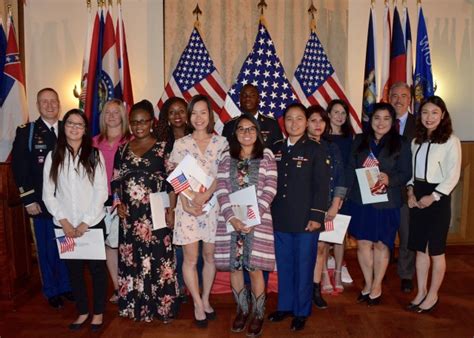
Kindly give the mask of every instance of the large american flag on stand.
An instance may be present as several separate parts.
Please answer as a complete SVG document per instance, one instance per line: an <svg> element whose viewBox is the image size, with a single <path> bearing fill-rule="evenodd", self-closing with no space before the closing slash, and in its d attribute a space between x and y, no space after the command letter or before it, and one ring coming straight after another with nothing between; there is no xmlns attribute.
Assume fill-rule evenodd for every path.
<svg viewBox="0 0 474 338"><path fill-rule="evenodd" d="M177 96L183 98L189 102L194 95L201 94L207 95L211 100L213 110L216 118L215 130L220 133L223 127L223 123L230 118L227 116L221 116L221 111L224 104L227 88L220 75L216 69L197 28L195 27L192 32L188 44L183 52L175 69L168 83L165 87L164 92L157 104L159 109L161 109L165 101L169 98Z"/></svg>
<svg viewBox="0 0 474 338"><path fill-rule="evenodd" d="M352 127L355 133L362 133L361 124L359 116L349 102L340 83L335 71L330 62L316 33L312 31L309 39L306 45L305 51L301 63L297 68L291 83L298 98L305 106L315 105L319 105L326 108L330 101L334 99L341 99L348 103L350 119Z"/></svg>
<svg viewBox="0 0 474 338"><path fill-rule="evenodd" d="M258 29L258 33L251 52L247 57L240 71L236 81L228 92L225 103L223 114L232 117L240 115L240 92L243 86L247 84L251 84L258 88L260 96L260 103L259 112L280 120L286 107L290 104L296 101L296 97L286 76L282 65L276 53L275 47L266 27L261 20Z"/></svg>

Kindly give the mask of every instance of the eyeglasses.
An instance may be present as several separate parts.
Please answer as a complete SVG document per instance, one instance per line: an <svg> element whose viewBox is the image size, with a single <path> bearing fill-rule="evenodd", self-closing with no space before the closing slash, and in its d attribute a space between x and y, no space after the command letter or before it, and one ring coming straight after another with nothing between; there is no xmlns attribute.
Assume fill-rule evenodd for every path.
<svg viewBox="0 0 474 338"><path fill-rule="evenodd" d="M248 133L251 134L255 134L257 132L257 128L253 126L245 128L243 127L239 127L236 129L237 133L242 134Z"/></svg>
<svg viewBox="0 0 474 338"><path fill-rule="evenodd" d="M70 121L66 121L65 124L66 127L76 129L83 130L85 128L85 124L81 123L75 123Z"/></svg>
<svg viewBox="0 0 474 338"><path fill-rule="evenodd" d="M141 120L130 120L130 125L135 127L136 126L143 126L150 122L151 121L153 120L151 119L146 119Z"/></svg>

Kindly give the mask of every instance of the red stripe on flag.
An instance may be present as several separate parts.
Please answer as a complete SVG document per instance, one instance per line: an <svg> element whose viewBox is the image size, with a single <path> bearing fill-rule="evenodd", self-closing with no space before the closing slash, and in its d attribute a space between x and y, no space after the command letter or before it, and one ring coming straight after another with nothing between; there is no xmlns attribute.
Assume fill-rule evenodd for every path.
<svg viewBox="0 0 474 338"><path fill-rule="evenodd" d="M327 107L328 103L332 100L331 96L330 96L324 87L324 85L322 85L318 88L317 92L319 92L326 102L323 107Z"/></svg>
<svg viewBox="0 0 474 338"><path fill-rule="evenodd" d="M219 113L220 110L219 107L212 97L209 94L206 90L201 84L201 82L194 85L195 90L201 94L203 94L207 96L210 100L212 108L214 112Z"/></svg>
<svg viewBox="0 0 474 338"><path fill-rule="evenodd" d="M213 88L217 94L221 97L223 101L225 101L226 95L226 93L220 85L214 78L211 73L211 75L207 77L207 80L209 83Z"/></svg>

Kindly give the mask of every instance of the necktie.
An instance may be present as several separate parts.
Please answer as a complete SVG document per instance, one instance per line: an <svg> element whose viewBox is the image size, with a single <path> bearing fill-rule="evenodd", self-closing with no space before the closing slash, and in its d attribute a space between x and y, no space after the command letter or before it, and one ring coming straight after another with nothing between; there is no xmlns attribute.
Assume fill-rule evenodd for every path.
<svg viewBox="0 0 474 338"><path fill-rule="evenodd" d="M55 139L57 139L57 136L56 135L54 126L53 125L50 129L53 134Z"/></svg>
<svg viewBox="0 0 474 338"><path fill-rule="evenodd" d="M396 119L396 129L399 134L400 134L400 119Z"/></svg>

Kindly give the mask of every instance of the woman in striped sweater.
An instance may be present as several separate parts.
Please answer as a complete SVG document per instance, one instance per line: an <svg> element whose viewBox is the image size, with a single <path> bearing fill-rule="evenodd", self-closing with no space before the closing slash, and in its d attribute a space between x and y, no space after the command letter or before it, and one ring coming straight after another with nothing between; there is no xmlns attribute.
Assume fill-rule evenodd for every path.
<svg viewBox="0 0 474 338"><path fill-rule="evenodd" d="M232 326L232 332L240 332L244 330L250 316L247 336L260 336L262 329L265 307L265 285L262 270L273 271L275 262L272 220L270 210L270 205L276 193L277 177L275 158L270 150L265 148L262 136L257 122L253 116L244 114L237 119L234 131L231 138L229 152L224 154L218 168L217 185L217 196L221 210L218 222L215 246L215 260L217 269L231 272L231 284L238 307L237 314ZM239 219L236 215L236 209L231 206L228 194L253 185L255 187L261 224L251 227L246 227L243 219ZM244 285L243 268L249 272L251 283L252 314L249 313L248 292ZM232 231L227 231L227 224L232 225Z"/></svg>

